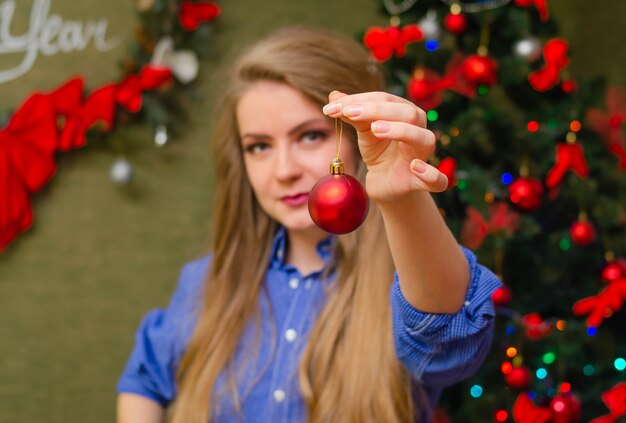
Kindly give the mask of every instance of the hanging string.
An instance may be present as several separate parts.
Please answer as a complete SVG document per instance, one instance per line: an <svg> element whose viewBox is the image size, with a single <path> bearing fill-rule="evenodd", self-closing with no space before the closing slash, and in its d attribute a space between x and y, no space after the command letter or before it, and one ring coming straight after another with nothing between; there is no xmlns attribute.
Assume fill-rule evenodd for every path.
<svg viewBox="0 0 626 423"><path fill-rule="evenodd" d="M339 161L340 160L339 155L341 147L342 142L343 128L343 122L340 118L335 118L335 132L338 142L337 140L337 144L336 155L335 160ZM338 131L338 127L339 125L339 129Z"/></svg>

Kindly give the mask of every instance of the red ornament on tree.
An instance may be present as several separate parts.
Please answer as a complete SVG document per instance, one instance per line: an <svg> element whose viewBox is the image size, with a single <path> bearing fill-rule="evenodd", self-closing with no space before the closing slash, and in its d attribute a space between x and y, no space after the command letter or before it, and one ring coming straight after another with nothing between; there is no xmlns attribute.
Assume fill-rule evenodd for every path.
<svg viewBox="0 0 626 423"><path fill-rule="evenodd" d="M505 306L509 304L511 300L512 296L511 291L509 287L504 285L492 292L492 298L494 305L499 306Z"/></svg>
<svg viewBox="0 0 626 423"><path fill-rule="evenodd" d="M570 234L572 239L577 245L584 246L591 244L594 241L596 234L595 228L587 221L583 220L579 220L572 225L570 229Z"/></svg>
<svg viewBox="0 0 626 423"><path fill-rule="evenodd" d="M602 282L609 283L622 277L626 277L626 261L620 258L618 260L612 261L606 265L602 271L601 276Z"/></svg>
<svg viewBox="0 0 626 423"><path fill-rule="evenodd" d="M550 408L552 412L552 418L551 422L556 423L574 423L579 421L581 412L581 408L580 403L577 397L571 394L563 394L553 397L550 403Z"/></svg>
<svg viewBox="0 0 626 423"><path fill-rule="evenodd" d="M447 30L455 34L461 34L466 30L467 26L467 20L465 15L461 13L448 13L444 19L444 25Z"/></svg>
<svg viewBox="0 0 626 423"><path fill-rule="evenodd" d="M330 165L330 174L319 180L309 193L308 208L311 217L316 225L327 232L335 234L345 234L353 231L361 225L367 216L369 206L366 191L358 180L351 176L344 173L344 165L337 157Z"/></svg>
<svg viewBox="0 0 626 423"><path fill-rule="evenodd" d="M516 389L524 389L530 384L531 378L531 373L529 369L523 365L519 367L514 367L511 372L505 375L505 379L507 383L511 388Z"/></svg>
<svg viewBox="0 0 626 423"><path fill-rule="evenodd" d="M463 75L470 83L477 85L491 85L495 83L497 79L497 72L498 64L494 59L488 56L473 55L464 60L462 71Z"/></svg>
<svg viewBox="0 0 626 423"><path fill-rule="evenodd" d="M537 209L541 204L543 193L543 187L540 181L532 178L522 177L514 181L509 187L509 198L512 203L520 209L527 211L531 211Z"/></svg>

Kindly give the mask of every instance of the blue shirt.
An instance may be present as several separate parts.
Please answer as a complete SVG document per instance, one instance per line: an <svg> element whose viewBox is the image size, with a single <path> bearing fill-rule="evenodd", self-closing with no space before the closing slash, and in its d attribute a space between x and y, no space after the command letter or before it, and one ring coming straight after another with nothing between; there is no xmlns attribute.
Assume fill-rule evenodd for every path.
<svg viewBox="0 0 626 423"><path fill-rule="evenodd" d="M267 294L260 297L261 317L261 337L255 337L255 326L252 322L243 333L234 363L243 363L250 351L257 351L257 357L244 366L234 366L241 374L238 384L242 413L237 413L227 394L212 412L214 422L250 422L301 423L306 421L306 411L298 386L298 365L310 331L325 302L324 289L320 271L304 276L284 261L287 233L281 228L275 239L266 277ZM442 389L473 374L482 363L490 347L494 313L491 293L502 284L489 270L478 264L473 253L464 249L470 267L471 279L463 308L457 314L435 314L422 312L407 302L400 289L397 274L390 290L394 342L398 358L413 377L424 389L433 407ZM176 394L176 370L193 330L202 297L202 286L210 261L208 256L184 265L175 293L167 308L152 310L145 316L136 334L134 348L117 386L117 391L143 395L166 407ZM328 263L333 237L318 244L318 254ZM224 384L224 374L216 382L216 393ZM270 317L270 308L274 315L274 322Z"/></svg>

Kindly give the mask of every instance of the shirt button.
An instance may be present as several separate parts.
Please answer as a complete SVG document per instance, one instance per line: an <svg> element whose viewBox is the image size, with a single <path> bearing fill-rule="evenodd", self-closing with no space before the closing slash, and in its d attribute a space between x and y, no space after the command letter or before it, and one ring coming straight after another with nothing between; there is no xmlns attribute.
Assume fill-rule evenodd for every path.
<svg viewBox="0 0 626 423"><path fill-rule="evenodd" d="M289 280L289 284L290 288L295 289L297 288L299 284L299 280L297 278L293 278Z"/></svg>
<svg viewBox="0 0 626 423"><path fill-rule="evenodd" d="M296 339L297 335L297 332L293 329L287 329L285 333L285 338L288 342L292 342Z"/></svg>
<svg viewBox="0 0 626 423"><path fill-rule="evenodd" d="M285 399L286 395L285 391L281 390L283 389L278 389L273 392L273 394L274 400L278 403L282 402Z"/></svg>

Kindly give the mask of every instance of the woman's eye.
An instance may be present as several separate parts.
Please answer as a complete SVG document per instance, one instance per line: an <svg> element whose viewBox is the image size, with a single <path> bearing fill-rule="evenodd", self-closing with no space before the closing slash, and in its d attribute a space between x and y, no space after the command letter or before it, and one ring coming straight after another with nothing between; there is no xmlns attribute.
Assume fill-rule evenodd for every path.
<svg viewBox="0 0 626 423"><path fill-rule="evenodd" d="M306 142L312 142L321 141L327 138L327 134L326 132L317 130L318 131L308 131L302 134L301 140L305 141Z"/></svg>
<svg viewBox="0 0 626 423"><path fill-rule="evenodd" d="M266 143L260 142L258 142L245 146L244 151L247 153L254 154L258 154L262 152L268 148L270 146Z"/></svg>

